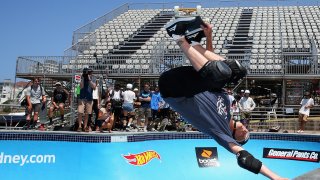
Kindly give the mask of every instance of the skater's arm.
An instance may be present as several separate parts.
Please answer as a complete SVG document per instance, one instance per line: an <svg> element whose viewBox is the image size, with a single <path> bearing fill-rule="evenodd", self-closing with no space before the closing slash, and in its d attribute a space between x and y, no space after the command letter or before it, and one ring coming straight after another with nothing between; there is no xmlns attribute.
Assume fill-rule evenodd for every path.
<svg viewBox="0 0 320 180"><path fill-rule="evenodd" d="M212 31L213 25L212 25L208 23L206 23L206 26L201 25L201 27L203 30L206 37L206 49L211 52L213 52L212 39Z"/></svg>
<svg viewBox="0 0 320 180"><path fill-rule="evenodd" d="M192 47L187 41L185 38L180 38L177 43L180 47L180 48L188 58L190 61L190 62L196 71L199 71L208 61L208 59L202 54L205 50L206 51L201 45L197 45Z"/></svg>
<svg viewBox="0 0 320 180"><path fill-rule="evenodd" d="M192 46L205 57L209 60L224 60L224 58L214 53L213 54L212 37L212 25L208 23L206 23L206 26L201 26L201 27L203 30L206 37L206 49L201 46L200 44L198 45Z"/></svg>
<svg viewBox="0 0 320 180"><path fill-rule="evenodd" d="M229 146L233 153L237 155L238 163L239 166L249 171L256 173L260 173L272 180L288 180L287 178L283 178L278 175L269 169L264 165L263 166L262 162L257 159L256 159L249 153L240 146L233 143L229 143Z"/></svg>

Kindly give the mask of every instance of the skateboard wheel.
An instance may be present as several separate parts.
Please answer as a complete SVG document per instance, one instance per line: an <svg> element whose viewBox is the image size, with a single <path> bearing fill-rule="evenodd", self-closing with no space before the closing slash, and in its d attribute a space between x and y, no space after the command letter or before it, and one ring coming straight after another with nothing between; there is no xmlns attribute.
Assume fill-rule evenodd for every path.
<svg viewBox="0 0 320 180"><path fill-rule="evenodd" d="M197 5L196 8L197 12L196 10L197 14L199 14L201 13L201 5Z"/></svg>

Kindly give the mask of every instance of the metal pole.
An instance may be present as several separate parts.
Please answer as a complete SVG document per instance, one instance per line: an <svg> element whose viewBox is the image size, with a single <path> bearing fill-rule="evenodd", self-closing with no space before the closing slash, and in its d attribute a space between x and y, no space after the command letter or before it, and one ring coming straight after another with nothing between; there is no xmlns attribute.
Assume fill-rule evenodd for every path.
<svg viewBox="0 0 320 180"><path fill-rule="evenodd" d="M14 102L13 100L14 104L15 102L16 97L15 99L16 86L16 82L17 78L16 73L17 75L18 62L18 58L16 61L15 77L14 84L13 94L13 98ZM19 101L19 100L17 97L17 101L18 103Z"/></svg>
<svg viewBox="0 0 320 180"><path fill-rule="evenodd" d="M76 85L74 80L75 74L75 67L73 64L72 68L72 72L71 81L72 85L71 87L73 88L70 88L74 90L71 93L73 94L70 96L74 96L75 94L76 88L75 90ZM70 108L71 118L70 123L71 123L70 125L74 124L75 118L75 108L72 106L74 106L74 102L75 101L71 100ZM77 98L76 99L77 101Z"/></svg>

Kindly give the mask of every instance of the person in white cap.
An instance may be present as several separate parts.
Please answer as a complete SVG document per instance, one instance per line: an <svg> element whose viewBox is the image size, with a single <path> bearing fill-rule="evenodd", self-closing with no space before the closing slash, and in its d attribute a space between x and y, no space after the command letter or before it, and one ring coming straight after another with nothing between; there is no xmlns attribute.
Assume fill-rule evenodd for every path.
<svg viewBox="0 0 320 180"><path fill-rule="evenodd" d="M55 83L55 88L53 92L53 95L51 99L51 104L49 110L48 116L50 121L50 124L53 124L53 113L55 110L59 110L60 112L60 119L63 123L64 119L64 112L66 100L68 100L69 105L70 104L70 100L69 93L66 89L63 88L61 83L59 81Z"/></svg>
<svg viewBox="0 0 320 180"><path fill-rule="evenodd" d="M241 120L244 125L248 128L249 128L250 120L252 111L253 111L256 106L256 105L254 101L250 96L250 91L245 89L244 96L240 99L239 106L241 113Z"/></svg>
<svg viewBox="0 0 320 180"><path fill-rule="evenodd" d="M240 92L240 97L243 97L244 96L244 92L243 88Z"/></svg>
<svg viewBox="0 0 320 180"><path fill-rule="evenodd" d="M136 95L135 92L132 91L133 85L131 84L127 84L126 87L126 91L122 92L123 99L123 103L122 107L123 111L123 121L122 119L123 125L123 130L127 130L127 128L129 128L133 120L134 112L134 103L136 99Z"/></svg>

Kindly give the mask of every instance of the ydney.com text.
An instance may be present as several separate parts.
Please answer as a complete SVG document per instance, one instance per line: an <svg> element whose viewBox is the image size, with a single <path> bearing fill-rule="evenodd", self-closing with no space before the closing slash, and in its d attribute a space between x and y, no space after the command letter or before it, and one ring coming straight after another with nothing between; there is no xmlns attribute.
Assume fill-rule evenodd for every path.
<svg viewBox="0 0 320 180"><path fill-rule="evenodd" d="M3 152L1 152L0 155L0 165L5 164L16 164L20 166L24 166L26 164L46 164L55 163L55 155L47 155L49 154L41 155L42 154L34 155L17 155L19 154L12 155L6 154Z"/></svg>

